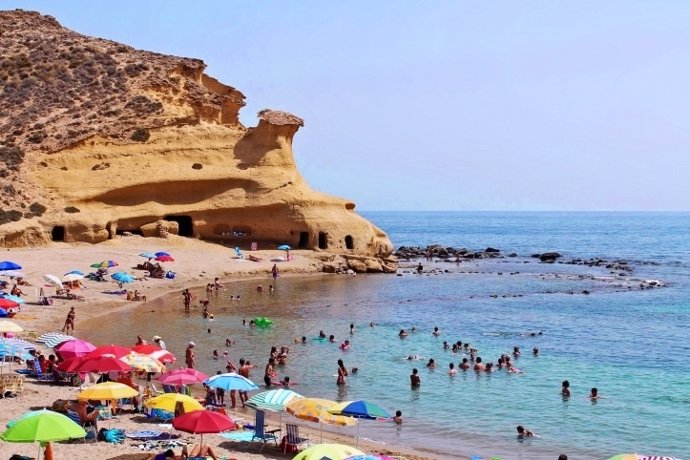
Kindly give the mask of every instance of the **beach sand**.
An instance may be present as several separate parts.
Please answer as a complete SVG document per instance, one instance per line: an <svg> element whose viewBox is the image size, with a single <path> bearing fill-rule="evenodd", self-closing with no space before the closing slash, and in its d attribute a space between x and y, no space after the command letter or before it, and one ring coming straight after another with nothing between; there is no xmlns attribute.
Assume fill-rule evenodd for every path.
<svg viewBox="0 0 690 460"><path fill-rule="evenodd" d="M131 269L146 260L137 254L146 251L166 251L174 256L175 262L164 264L164 268L176 272L175 279L142 279L126 285L125 289L138 290L150 300L189 287L204 285L219 277L224 283L251 278L271 279L272 258L285 257L285 251L265 250L251 252L263 259L260 263L236 258L234 249L193 239L173 236L165 239L131 236L114 239L98 245L57 243L47 247L7 250L2 252L0 259L18 262L32 286L22 286L27 302L14 320L26 330L18 336L31 340L44 332L60 330L70 307L75 306L77 311L75 336L80 336L80 321L103 316L110 316L143 306L145 302L126 301L125 296L109 293L121 290L113 280L101 283L84 280L85 288L75 292L85 300L54 299L53 306L33 305L40 287L44 287L47 295L54 293L54 288L47 288L42 275L53 274L59 277L73 269L79 269L86 273L92 263L110 259L120 264L110 272L121 270L140 276L145 272ZM57 399L75 399L78 388L35 383L32 379L27 379L22 397L0 399L0 425L4 427L7 422L32 409L48 407ZM53 448L55 459L141 459L146 457L137 446L141 442L129 441L120 446L103 442L79 443L57 443ZM295 454L284 454L274 445L269 445L259 454L256 443L249 448L232 443L217 435L207 435L204 440L218 450L222 457L242 459L277 458L292 458ZM338 276L321 274L322 253L310 251L291 251L292 260L288 262L277 262L281 276L307 275ZM360 439L359 449L371 453L376 452L399 456L412 460L438 458L432 453L419 452ZM127 414L112 423L112 427L128 430L155 429L162 431L166 429L150 423L139 415ZM34 457L38 450L37 444L20 444L0 443L0 458L9 458L14 452ZM356 440L352 437L324 431L323 436L324 442L339 442L355 446ZM301 422L301 433L317 443L322 435L315 424L313 429ZM254 415L253 410L243 409L230 413L230 417L251 421ZM193 443L195 436L178 432L185 439ZM278 428L278 417L269 417L270 423ZM360 436L366 438L366 428L363 424ZM123 337L121 343L126 343L131 337Z"/></svg>

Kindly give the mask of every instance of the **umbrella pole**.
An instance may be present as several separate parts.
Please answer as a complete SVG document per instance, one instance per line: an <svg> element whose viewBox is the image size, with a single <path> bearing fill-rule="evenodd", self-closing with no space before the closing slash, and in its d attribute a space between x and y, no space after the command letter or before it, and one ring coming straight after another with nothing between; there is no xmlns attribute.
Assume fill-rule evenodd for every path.
<svg viewBox="0 0 690 460"><path fill-rule="evenodd" d="M41 456L41 445L39 441L38 445L39 443L37 458L38 459L40 460Z"/></svg>
<svg viewBox="0 0 690 460"><path fill-rule="evenodd" d="M359 438L360 424L358 420L357 427L356 444L356 445L358 448Z"/></svg>

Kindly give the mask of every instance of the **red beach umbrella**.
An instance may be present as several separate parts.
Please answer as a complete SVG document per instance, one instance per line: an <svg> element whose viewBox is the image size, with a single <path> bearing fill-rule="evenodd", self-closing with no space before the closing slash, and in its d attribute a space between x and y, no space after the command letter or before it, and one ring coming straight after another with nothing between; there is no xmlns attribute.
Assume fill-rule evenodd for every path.
<svg viewBox="0 0 690 460"><path fill-rule="evenodd" d="M19 306L19 303L16 302L9 299L1 298L0 299L0 308L2 308L6 310L8 309L15 308Z"/></svg>
<svg viewBox="0 0 690 460"><path fill-rule="evenodd" d="M155 260L161 262L173 262L175 261L173 257L169 255L160 255L156 257Z"/></svg>
<svg viewBox="0 0 690 460"><path fill-rule="evenodd" d="M209 378L207 375L195 369L187 368L182 369L175 369L158 377L158 379L162 384L167 385L179 386L182 385L189 385L202 382Z"/></svg>
<svg viewBox="0 0 690 460"><path fill-rule="evenodd" d="M174 363L177 360L173 354L166 350L161 349L161 350L151 353L147 355L159 361L164 364Z"/></svg>
<svg viewBox="0 0 690 460"><path fill-rule="evenodd" d="M149 355L154 352L161 350L163 349L159 347L154 345L136 345L131 348L131 350L135 352L140 354Z"/></svg>
<svg viewBox="0 0 690 460"><path fill-rule="evenodd" d="M101 356L99 357L83 357L80 362L73 366L73 372L90 372L103 373L113 371L126 371L131 370L131 366L118 359L108 356Z"/></svg>
<svg viewBox="0 0 690 460"><path fill-rule="evenodd" d="M131 353L130 349L126 347L112 344L104 345L97 347L87 354L88 357L110 356L118 359L126 356Z"/></svg>
<svg viewBox="0 0 690 460"><path fill-rule="evenodd" d="M96 348L94 345L89 342L79 339L75 339L60 343L54 349L64 361L73 358L85 356L90 352Z"/></svg>
<svg viewBox="0 0 690 460"><path fill-rule="evenodd" d="M235 422L227 416L217 412L202 410L190 412L174 418L172 424L175 429L194 434L201 434L200 445L203 445L203 433L219 433L235 429L237 426Z"/></svg>

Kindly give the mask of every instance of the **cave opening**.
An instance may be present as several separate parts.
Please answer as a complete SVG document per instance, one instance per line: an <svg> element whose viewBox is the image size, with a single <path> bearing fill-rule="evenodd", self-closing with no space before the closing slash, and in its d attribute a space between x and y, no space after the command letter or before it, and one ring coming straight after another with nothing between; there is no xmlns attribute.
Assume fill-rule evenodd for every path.
<svg viewBox="0 0 690 460"><path fill-rule="evenodd" d="M308 249L309 239L309 233L307 232L300 232L298 247L300 249Z"/></svg>
<svg viewBox="0 0 690 460"><path fill-rule="evenodd" d="M351 235L347 235L346 237L345 235L345 241L346 249L350 250L354 249L354 241L352 236Z"/></svg>
<svg viewBox="0 0 690 460"><path fill-rule="evenodd" d="M328 247L328 242L327 240L328 234L324 232L319 232L318 239L318 245L319 249L327 249Z"/></svg>
<svg viewBox="0 0 690 460"><path fill-rule="evenodd" d="M179 236L191 237L194 236L193 225L192 217L185 215L171 215L163 217L165 221L178 222L179 230L178 232Z"/></svg>
<svg viewBox="0 0 690 460"><path fill-rule="evenodd" d="M63 226L56 226L52 228L51 235L51 240L55 242L61 242L65 241L65 227Z"/></svg>

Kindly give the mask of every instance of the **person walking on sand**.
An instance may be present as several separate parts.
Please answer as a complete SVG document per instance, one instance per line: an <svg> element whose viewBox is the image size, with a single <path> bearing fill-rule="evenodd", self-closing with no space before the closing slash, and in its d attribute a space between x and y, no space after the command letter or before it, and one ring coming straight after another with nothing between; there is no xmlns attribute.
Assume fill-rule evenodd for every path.
<svg viewBox="0 0 690 460"><path fill-rule="evenodd" d="M185 357L185 361L188 368L194 368L195 366L195 352L194 354L195 343L190 341L186 350Z"/></svg>
<svg viewBox="0 0 690 460"><path fill-rule="evenodd" d="M342 358L337 361L338 366L337 385L345 385L346 383L346 377L348 374L347 370L345 367Z"/></svg>
<svg viewBox="0 0 690 460"><path fill-rule="evenodd" d="M74 306L72 306L69 311L64 324L62 331L63 332L69 333L71 328L72 333L74 332L75 324L76 311Z"/></svg>
<svg viewBox="0 0 690 460"><path fill-rule="evenodd" d="M272 275L274 280L276 280L279 274L279 270L277 266L277 264L274 264L271 271L272 271Z"/></svg>

